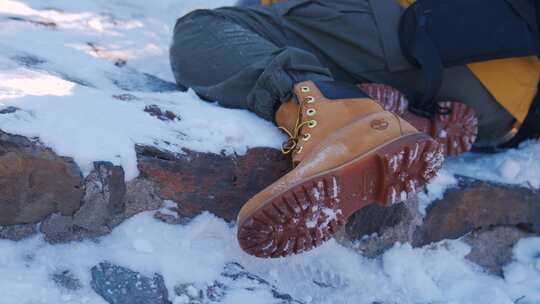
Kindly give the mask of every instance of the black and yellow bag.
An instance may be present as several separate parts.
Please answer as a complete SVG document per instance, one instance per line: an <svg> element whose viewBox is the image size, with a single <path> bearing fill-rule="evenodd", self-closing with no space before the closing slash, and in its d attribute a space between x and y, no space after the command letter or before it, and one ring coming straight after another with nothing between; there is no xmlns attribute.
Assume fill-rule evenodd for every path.
<svg viewBox="0 0 540 304"><path fill-rule="evenodd" d="M399 30L402 50L408 60L422 69L425 80L425 87L423 93L415 98L411 110L426 117L441 111L434 100L442 84L443 68L497 59L540 55L540 0L418 0L407 9L402 17ZM523 132L520 137L527 133L527 137L540 136L540 99L538 95L522 128Z"/></svg>

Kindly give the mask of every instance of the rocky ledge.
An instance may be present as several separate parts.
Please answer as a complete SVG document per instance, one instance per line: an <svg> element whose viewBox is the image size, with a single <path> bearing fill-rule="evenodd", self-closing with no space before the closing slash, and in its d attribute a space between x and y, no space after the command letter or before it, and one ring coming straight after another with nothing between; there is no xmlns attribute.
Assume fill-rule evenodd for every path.
<svg viewBox="0 0 540 304"><path fill-rule="evenodd" d="M96 162L91 173L84 178L72 159L59 156L35 140L0 132L0 239L20 240L41 231L49 243L61 243L98 237L109 233L126 219L140 212L160 209L166 201L170 212L155 214L156 218L170 224L185 223L202 212L208 211L228 221L234 221L237 213L247 199L290 170L289 160L276 150L265 148L252 149L242 156L231 156L187 151L178 155L144 146L136 147L140 174L139 178L125 183L123 169L106 162ZM460 178L459 186L447 191L445 197L431 204L424 217L419 213L417 201L409 201L387 208L373 205L357 213L337 237L341 243L355 248L368 257L376 257L397 242L408 242L416 246L423 246L440 240L461 238L473 248L468 258L496 274L501 273L501 267L511 259L511 247L521 238L540 233L540 192L531 189ZM107 272L105 265L92 273Z"/></svg>

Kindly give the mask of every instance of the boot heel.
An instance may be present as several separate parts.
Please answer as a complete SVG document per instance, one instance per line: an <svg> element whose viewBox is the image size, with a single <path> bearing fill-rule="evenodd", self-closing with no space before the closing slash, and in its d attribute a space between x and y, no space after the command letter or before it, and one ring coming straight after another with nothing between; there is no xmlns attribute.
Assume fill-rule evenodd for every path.
<svg viewBox="0 0 540 304"><path fill-rule="evenodd" d="M380 176L380 187L379 196L377 202L385 206L389 206L399 202L404 201L410 198L423 188L427 183L435 177L438 171L442 167L444 160L444 154L443 149L439 143L423 133L418 133L403 137L381 148L377 153L382 171L383 172Z"/></svg>
<svg viewBox="0 0 540 304"><path fill-rule="evenodd" d="M382 84L371 84L361 84L357 86L383 106L385 110L395 113L407 121L417 129L431 136L441 144L445 155L452 156L457 156L471 150L478 134L478 119L474 109L460 102L444 101L446 102L438 102L440 107L449 109L451 114L439 114L430 119L425 117L420 116L408 111L409 103L405 95L398 90L390 86Z"/></svg>

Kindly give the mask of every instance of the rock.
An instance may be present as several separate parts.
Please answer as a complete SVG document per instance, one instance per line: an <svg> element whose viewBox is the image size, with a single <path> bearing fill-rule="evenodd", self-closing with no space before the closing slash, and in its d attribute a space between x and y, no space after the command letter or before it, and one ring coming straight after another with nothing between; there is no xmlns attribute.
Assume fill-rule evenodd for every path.
<svg viewBox="0 0 540 304"><path fill-rule="evenodd" d="M413 200L386 208L376 205L371 205L359 211L351 217L347 225L337 236L338 242L361 251L366 257L377 257L397 242L410 243L416 248L447 239L457 239L461 238L471 246L471 253L468 258L493 273L501 275L501 268L511 259L511 247L520 239L540 232L540 192L528 188L497 184L460 177L458 187L449 190L442 199L433 202L423 219L419 213L417 203Z"/></svg>
<svg viewBox="0 0 540 304"><path fill-rule="evenodd" d="M112 95L112 97L118 100L123 101L137 101L141 99L132 94L126 93L122 93L124 94L116 94Z"/></svg>
<svg viewBox="0 0 540 304"><path fill-rule="evenodd" d="M37 233L37 224L22 224L20 225L0 226L0 239L5 239L13 241L17 241L22 240L31 236Z"/></svg>
<svg viewBox="0 0 540 304"><path fill-rule="evenodd" d="M25 18L14 16L8 16L7 19L9 20L23 22L34 25L41 26L52 29L55 29L59 26L54 22L50 21L36 20Z"/></svg>
<svg viewBox="0 0 540 304"><path fill-rule="evenodd" d="M159 196L163 199L177 202L179 206L179 213L181 217L192 218L204 211L208 211L228 221L235 220L240 209L247 200L286 173L290 168L290 160L277 150L268 148L255 148L248 151L246 155L240 156L225 156L216 154L187 151L183 154L175 154L161 151L151 147L137 146L139 169L143 177L149 179L160 186Z"/></svg>
<svg viewBox="0 0 540 304"><path fill-rule="evenodd" d="M228 287L223 284L223 283L216 281L211 285L206 288L206 297L212 302L222 302L226 296Z"/></svg>
<svg viewBox="0 0 540 304"><path fill-rule="evenodd" d="M71 271L67 270L59 270L61 271L56 271L52 276L52 280L59 286L65 289L70 291L74 291L82 289L83 286L81 282Z"/></svg>
<svg viewBox="0 0 540 304"><path fill-rule="evenodd" d="M158 197L156 187L151 181L138 178L131 181L126 185L124 181L124 173L122 168L111 164L102 163L95 163L95 168L85 180L85 193L81 209L73 216L65 216L58 214L52 214L43 221L40 229L49 243L63 243L95 238L108 234L117 226L127 219L141 212L159 209L163 201Z"/></svg>
<svg viewBox="0 0 540 304"><path fill-rule="evenodd" d="M30 68L34 68L43 64L47 63L47 60L43 58L34 55L21 53L19 54L11 57L10 59L20 65L24 67Z"/></svg>
<svg viewBox="0 0 540 304"><path fill-rule="evenodd" d="M226 264L221 275L223 277L222 281L227 288L224 289L241 288L252 291L259 290L268 290L276 300L278 300L280 304L301 304L302 302L293 298L291 295L281 292L272 284L260 277L247 271L242 265L233 262Z"/></svg>
<svg viewBox="0 0 540 304"><path fill-rule="evenodd" d="M126 194L124 197L122 212L113 217L108 225L114 227L118 225L126 219L145 211L150 211L159 209L162 205L163 201L159 196L159 186L153 182L142 178L137 178L127 183L126 188Z"/></svg>
<svg viewBox="0 0 540 304"><path fill-rule="evenodd" d="M92 278L91 283L93 290L101 296L110 304L169 304L168 297L168 291L165 285L163 277L157 273L151 278L147 277L139 273L107 262L103 262L91 269Z"/></svg>
<svg viewBox="0 0 540 304"><path fill-rule="evenodd" d="M395 205L389 208L385 208L377 204L373 204L363 209L352 216L345 227L346 238L356 241L355 248L361 250L363 255L371 258L379 255L393 246L396 242L405 243L416 243L415 236L416 229L422 224L422 217L418 210L418 202L415 200L411 200Z"/></svg>
<svg viewBox="0 0 540 304"><path fill-rule="evenodd" d="M513 253L512 251L514 246L521 239L533 236L534 235L516 227L508 226L502 226L477 230L464 237L462 240L471 246L471 251L466 258L494 274L499 275L503 274L502 267L512 261Z"/></svg>
<svg viewBox="0 0 540 304"><path fill-rule="evenodd" d="M85 194L83 200L84 202L82 206L75 214L73 218L74 224L88 231L103 233L107 233L111 229L106 225L114 216L120 213L124 210L124 197L126 193L126 186L124 182L124 172L122 168L107 162L96 162L94 165L94 170L89 174L85 180Z"/></svg>
<svg viewBox="0 0 540 304"><path fill-rule="evenodd" d="M288 304L303 304L303 302L295 299L290 295L280 291L272 284L260 277L247 271L242 265L233 262L226 264L219 279L215 281L211 284L199 286L196 284L180 284L175 287L175 298L173 304L180 303L190 304L213 303L220 303L226 298L228 293L237 290L247 290L251 292L258 292L265 291L272 295L275 301L271 303Z"/></svg>
<svg viewBox="0 0 540 304"><path fill-rule="evenodd" d="M11 106L7 107L3 109L0 109L0 114L11 114L16 112L20 110L19 108Z"/></svg>
<svg viewBox="0 0 540 304"><path fill-rule="evenodd" d="M181 118L179 117L174 113L168 110L164 111L157 105L150 105L145 107L144 111L148 113L152 116L155 117L160 120L164 121L168 121L181 120Z"/></svg>
<svg viewBox="0 0 540 304"><path fill-rule="evenodd" d="M54 212L67 216L72 215L79 209L83 195L81 174L79 169L72 159L58 156L49 149L42 147L39 143L31 141L23 137L10 135L0 131L0 225L12 225L38 223Z"/></svg>
<svg viewBox="0 0 540 304"><path fill-rule="evenodd" d="M86 237L88 237L88 233L82 229L75 226L74 224L73 217L69 216L63 216L59 214L52 214L43 221L40 227L40 232L43 233L44 237L47 242L55 244L58 243L64 243L78 240L82 240Z"/></svg>
<svg viewBox="0 0 540 304"><path fill-rule="evenodd" d="M487 228L493 226L526 226L531 232L540 233L540 192L536 190L515 186L496 184L464 178L460 178L459 187L448 191L442 200L436 201L428 209L424 224L419 232L420 246L445 239L457 239L470 232L482 228Z"/></svg>
<svg viewBox="0 0 540 304"><path fill-rule="evenodd" d="M187 299L187 303L192 304L197 304L202 303L204 298L204 294L203 290L197 288L192 284L182 284L175 286L174 290L176 296L181 298L182 299Z"/></svg>

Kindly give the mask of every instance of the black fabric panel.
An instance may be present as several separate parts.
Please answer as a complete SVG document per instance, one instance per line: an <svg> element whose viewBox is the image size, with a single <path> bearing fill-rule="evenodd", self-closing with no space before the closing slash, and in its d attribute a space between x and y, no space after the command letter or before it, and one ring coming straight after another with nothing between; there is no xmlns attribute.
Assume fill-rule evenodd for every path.
<svg viewBox="0 0 540 304"><path fill-rule="evenodd" d="M533 21L532 14L536 9L535 2L519 0L420 0L411 6L403 16L402 29L402 46L406 54L410 56L411 47L417 42L415 35L420 28L427 33L438 50L443 63L445 67L460 65L476 62L496 59L527 56L540 54L540 43L537 28L529 26Z"/></svg>
<svg viewBox="0 0 540 304"><path fill-rule="evenodd" d="M344 82L328 81L314 81L314 83L318 88L324 97L330 100L346 99L361 98L370 98L366 93L356 86L349 83Z"/></svg>
<svg viewBox="0 0 540 304"><path fill-rule="evenodd" d="M412 100L411 110L418 114L429 116L439 111L433 99L437 94L441 86L443 67L462 66L471 63L497 59L540 55L540 34L536 17L539 7L538 0L418 0L405 11L400 24L400 42L404 54L411 63L420 67L424 71L425 82L424 95L422 99Z"/></svg>
<svg viewBox="0 0 540 304"><path fill-rule="evenodd" d="M506 0L515 10L517 14L523 18L528 24L533 31L538 31L538 22L537 17L538 9L540 8L540 4L538 0Z"/></svg>

